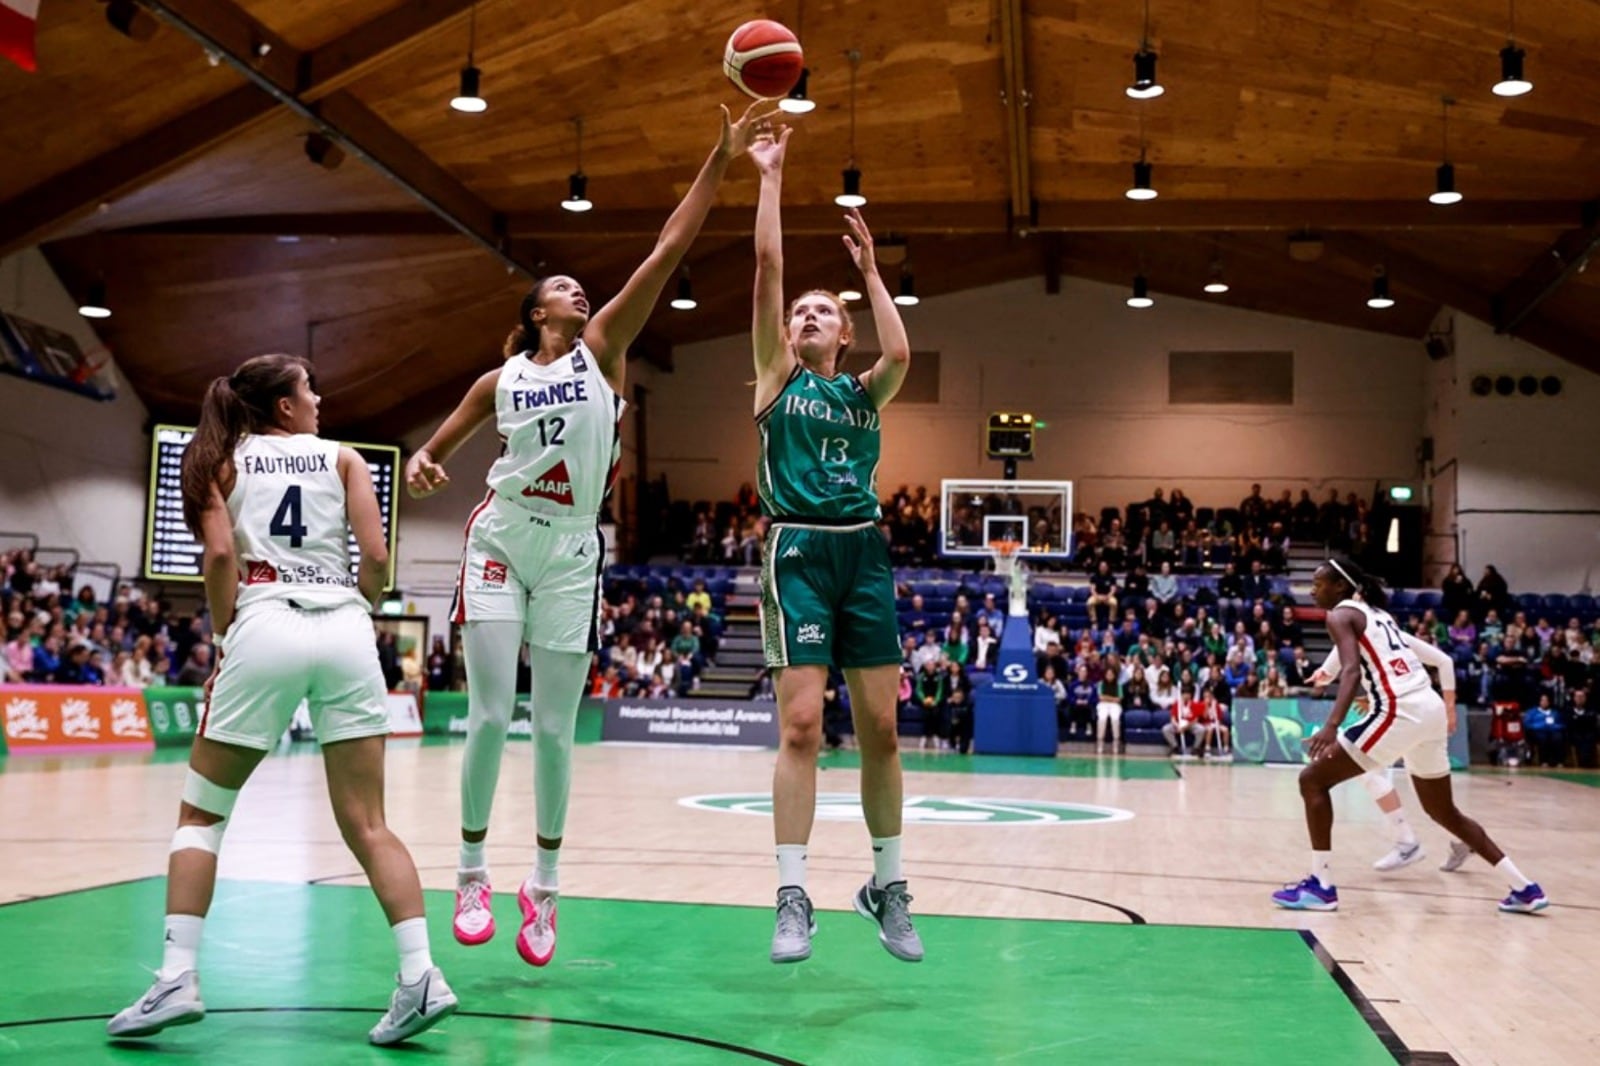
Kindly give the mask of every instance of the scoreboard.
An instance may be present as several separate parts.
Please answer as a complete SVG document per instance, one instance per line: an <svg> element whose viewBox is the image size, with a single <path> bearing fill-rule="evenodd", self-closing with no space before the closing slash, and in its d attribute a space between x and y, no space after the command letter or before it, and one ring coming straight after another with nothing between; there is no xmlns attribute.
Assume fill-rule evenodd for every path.
<svg viewBox="0 0 1600 1066"><path fill-rule="evenodd" d="M192 426L156 425L153 435L144 558L144 576L151 579L202 580L203 547L184 524L181 482L181 463L183 452L194 432ZM389 545L389 566L386 588L394 588L396 534L395 512L400 471L400 450L396 446L348 443L368 464L376 492L385 536ZM353 577L361 554L352 532L348 538Z"/></svg>

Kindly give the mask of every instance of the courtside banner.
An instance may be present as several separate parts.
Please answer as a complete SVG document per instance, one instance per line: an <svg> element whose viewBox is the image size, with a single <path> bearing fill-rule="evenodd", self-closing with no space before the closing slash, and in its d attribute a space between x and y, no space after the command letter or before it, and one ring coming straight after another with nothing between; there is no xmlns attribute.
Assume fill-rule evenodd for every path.
<svg viewBox="0 0 1600 1066"><path fill-rule="evenodd" d="M155 744L141 689L89 686L43 685L0 685L0 711L4 717L5 740L11 754L71 754L110 751L150 751Z"/></svg>
<svg viewBox="0 0 1600 1066"><path fill-rule="evenodd" d="M610 699L603 703L602 741L727 745L767 748L778 748L779 734L777 703L768 701L699 701L684 699Z"/></svg>
<svg viewBox="0 0 1600 1066"><path fill-rule="evenodd" d="M187 747L192 743L205 700L203 687L188 687L152 686L144 690L143 695L157 747Z"/></svg>

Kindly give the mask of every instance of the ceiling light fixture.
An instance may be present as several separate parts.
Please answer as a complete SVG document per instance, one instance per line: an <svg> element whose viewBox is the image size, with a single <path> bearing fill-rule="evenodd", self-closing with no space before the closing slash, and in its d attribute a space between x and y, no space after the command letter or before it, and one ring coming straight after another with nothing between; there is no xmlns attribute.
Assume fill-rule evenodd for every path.
<svg viewBox="0 0 1600 1066"><path fill-rule="evenodd" d="M1126 89L1126 95L1135 99L1150 99L1161 96L1165 90L1157 78L1157 54L1149 47L1149 0L1145 0L1143 31L1139 50L1134 56L1134 80Z"/></svg>
<svg viewBox="0 0 1600 1066"><path fill-rule="evenodd" d="M692 286L687 266L681 270L679 278L676 297L670 301L670 307L675 310L682 311L694 310L698 305L693 295Z"/></svg>
<svg viewBox="0 0 1600 1066"><path fill-rule="evenodd" d="M1208 272L1208 280L1203 287L1203 291L1208 294L1217 295L1228 293L1230 287L1224 278L1223 265L1219 255L1211 262Z"/></svg>
<svg viewBox="0 0 1600 1066"><path fill-rule="evenodd" d="M893 298L893 302L899 306L908 307L916 306L920 301L915 292L913 275L908 265L902 265L900 270L899 283L899 291Z"/></svg>
<svg viewBox="0 0 1600 1066"><path fill-rule="evenodd" d="M1131 293L1126 302L1127 306L1138 309L1145 309L1153 306L1154 300L1150 296L1146 277L1142 273L1135 276Z"/></svg>
<svg viewBox="0 0 1600 1066"><path fill-rule="evenodd" d="M1381 265L1375 268L1371 292L1366 304L1369 308L1382 310L1392 308L1396 301L1391 297L1388 279L1385 268Z"/></svg>
<svg viewBox="0 0 1600 1066"><path fill-rule="evenodd" d="M796 84L778 105L782 111L792 114L805 114L815 109L816 103L808 96L809 68L803 68ZM803 40L804 3L798 4L795 28L796 38Z"/></svg>
<svg viewBox="0 0 1600 1066"><path fill-rule="evenodd" d="M1495 94L1504 97L1521 96L1531 91L1533 87L1531 81L1527 80L1524 73L1525 50L1517 48L1515 41L1515 0L1510 0L1509 7L1508 44L1500 50L1501 78L1494 86L1492 90Z"/></svg>
<svg viewBox="0 0 1600 1066"><path fill-rule="evenodd" d="M1153 165L1146 160L1146 145L1142 111L1139 118L1140 154L1138 161L1133 164L1133 183L1125 192L1126 198L1138 201L1154 200L1159 194L1153 186Z"/></svg>
<svg viewBox="0 0 1600 1066"><path fill-rule="evenodd" d="M487 109L487 102L481 95L481 72L475 65L475 22L476 2L469 9L469 48L467 62L460 72L458 94L450 102L450 108L465 113L481 113Z"/></svg>
<svg viewBox="0 0 1600 1066"><path fill-rule="evenodd" d="M847 208L858 208L866 204L867 200L861 193L861 171L857 168L855 159L856 143L856 93L857 75L861 54L859 50L850 49L845 54L850 64L849 110L850 114L849 156L847 166L842 173L843 190L835 199L836 205Z"/></svg>
<svg viewBox="0 0 1600 1066"><path fill-rule="evenodd" d="M593 203L586 196L587 179L582 167L583 121L581 115L573 119L576 135L576 169L569 177L569 196L561 202L561 208L576 213L586 212L592 209Z"/></svg>
<svg viewBox="0 0 1600 1066"><path fill-rule="evenodd" d="M1442 149L1443 160L1436 171L1436 189L1428 198L1431 203L1438 205L1452 205L1461 201L1464 197L1455 187L1455 169L1449 160L1448 141L1448 110L1455 102L1453 98L1446 96L1442 98Z"/></svg>
<svg viewBox="0 0 1600 1066"><path fill-rule="evenodd" d="M83 303L79 306L78 311L81 316L92 319L105 319L112 316L112 312L108 305L106 294L106 286L103 280L96 280L90 284L87 296Z"/></svg>

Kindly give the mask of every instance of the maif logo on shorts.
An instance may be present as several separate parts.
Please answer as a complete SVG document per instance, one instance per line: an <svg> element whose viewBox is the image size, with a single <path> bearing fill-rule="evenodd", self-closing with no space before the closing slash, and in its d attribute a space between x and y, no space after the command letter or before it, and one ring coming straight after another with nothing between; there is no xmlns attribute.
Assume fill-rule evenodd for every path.
<svg viewBox="0 0 1600 1066"><path fill-rule="evenodd" d="M925 824L975 826L1032 826L1116 822L1134 818L1133 812L1118 808L1048 801L971 797L909 796L904 798L903 815L904 821ZM691 809L768 817L772 814L771 796L765 793L734 793L691 796L678 800L680 805ZM818 794L815 817L822 820L865 821L865 816L858 796L851 794Z"/></svg>
<svg viewBox="0 0 1600 1066"><path fill-rule="evenodd" d="M795 639L798 644L818 645L825 642L825 633L821 625L813 623L807 623L799 626L797 630Z"/></svg>
<svg viewBox="0 0 1600 1066"><path fill-rule="evenodd" d="M485 560L482 582L484 586L498 588L504 586L508 576L507 564L492 560Z"/></svg>

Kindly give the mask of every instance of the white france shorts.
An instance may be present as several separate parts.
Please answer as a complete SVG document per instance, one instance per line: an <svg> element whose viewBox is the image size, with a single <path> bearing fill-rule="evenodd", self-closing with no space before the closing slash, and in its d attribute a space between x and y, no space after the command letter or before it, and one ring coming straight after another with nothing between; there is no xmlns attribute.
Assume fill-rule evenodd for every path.
<svg viewBox="0 0 1600 1066"><path fill-rule="evenodd" d="M1449 775L1447 712L1442 699L1431 687L1402 695L1373 701L1367 714L1354 725L1340 731L1339 743L1355 762L1365 770L1384 771L1402 757L1409 772L1415 777L1434 778Z"/></svg>
<svg viewBox="0 0 1600 1066"><path fill-rule="evenodd" d="M267 599L243 607L221 643L223 659L197 733L210 740L269 751L283 735L301 701L306 700L316 736L322 745L390 733L385 684L377 657L375 628L364 604L352 603L330 608L298 607L289 599Z"/></svg>
<svg viewBox="0 0 1600 1066"><path fill-rule="evenodd" d="M468 518L463 559L458 575L451 620L459 624L481 621L515 621L522 624L527 643L546 650L576 653L592 652L598 648L601 573L604 565L605 546L595 517L555 517L538 515L492 492Z"/></svg>

